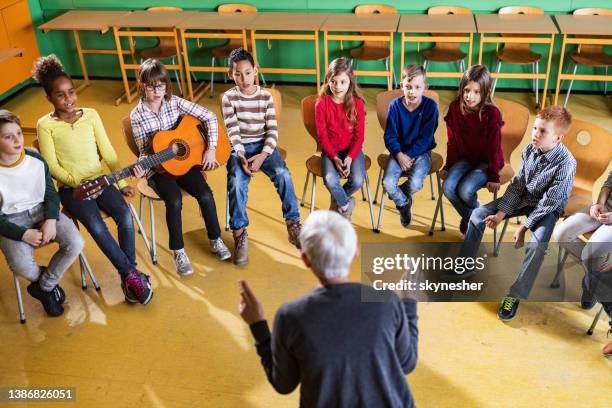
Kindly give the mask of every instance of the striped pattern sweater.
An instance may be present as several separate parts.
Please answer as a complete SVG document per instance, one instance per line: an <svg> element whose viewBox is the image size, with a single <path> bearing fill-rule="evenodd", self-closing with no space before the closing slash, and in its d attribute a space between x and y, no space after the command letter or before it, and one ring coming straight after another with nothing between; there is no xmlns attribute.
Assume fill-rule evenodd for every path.
<svg viewBox="0 0 612 408"><path fill-rule="evenodd" d="M275 108L272 96L269 92L258 86L256 91L250 95L243 94L237 86L225 92L222 99L222 113L227 132L234 151L238 153L245 151L243 144L264 142L263 151L271 155L276 147L278 139L278 133Z"/></svg>

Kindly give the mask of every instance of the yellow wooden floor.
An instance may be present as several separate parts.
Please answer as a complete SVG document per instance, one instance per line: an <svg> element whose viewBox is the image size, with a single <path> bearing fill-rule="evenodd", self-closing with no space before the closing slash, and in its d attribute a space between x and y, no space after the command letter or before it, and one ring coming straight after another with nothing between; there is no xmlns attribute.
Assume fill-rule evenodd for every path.
<svg viewBox="0 0 612 408"><path fill-rule="evenodd" d="M162 205L155 204L160 264L152 266L141 240L137 237L137 252L140 268L152 276L156 296L148 307L124 303L118 276L85 231L86 253L102 287L101 292L80 289L77 265L70 268L62 282L68 298L65 316L54 319L45 317L39 304L23 292L28 322L20 326L12 278L3 258L0 263L0 386L76 386L78 403L64 404L69 407L294 407L298 405L298 391L288 396L278 396L268 384L248 330L237 313L238 298L237 279L248 279L271 318L279 305L315 288L315 280L301 264L298 253L287 241L279 203L273 185L259 174L250 186L250 264L241 270L229 263L219 264L210 251L194 199L186 199L183 212L186 247L196 270L193 276L182 280L175 272L168 248ZM602 318L592 338L584 334L595 311L582 311L576 303L522 303L517 318L510 324L501 324L496 315L497 303L423 303L419 305L420 346L418 368L408 378L418 406L423 407L610 407L612 362L600 356L608 326ZM354 219L361 242L416 242L459 241L458 217L446 201L447 232L425 235L434 210L427 183L415 200L415 225L407 231L400 226L397 214L386 210L382 234L372 234L367 204L360 201ZM300 99L314 91L314 87L280 86L285 105L280 127L280 145L288 150L288 162L299 197L302 191L305 174L304 162L315 146L301 124ZM135 160L122 139L119 120L129 113L134 104L115 107L113 101L122 88L120 81L97 81L79 96L79 106L97 108L124 165ZM611 101L602 96L572 95L570 105L574 116L612 129ZM51 110L40 88L30 88L2 106L19 114L25 126L35 126L37 118ZM385 149L374 106L377 89L366 89L367 117L365 152L374 157ZM209 173L209 182L215 192L220 223L224 223L225 169ZM439 153L446 154L446 128L442 120L436 135ZM327 208L330 200L322 184L318 182L316 207ZM533 94L496 94L532 106ZM441 112L445 112L454 92L441 91ZM217 96L199 101L218 114ZM354 263L351 278L359 280L359 262ZM378 169L374 167L369 172L373 190ZM51 251L46 248L39 254L44 263ZM232 243L230 232L222 233L228 245ZM519 151L513 155L513 164L518 167ZM603 181L603 176L595 186L597 194ZM481 201L490 200L490 194L483 194ZM510 239L514 223L505 237ZM577 267L567 274L579 274Z"/></svg>

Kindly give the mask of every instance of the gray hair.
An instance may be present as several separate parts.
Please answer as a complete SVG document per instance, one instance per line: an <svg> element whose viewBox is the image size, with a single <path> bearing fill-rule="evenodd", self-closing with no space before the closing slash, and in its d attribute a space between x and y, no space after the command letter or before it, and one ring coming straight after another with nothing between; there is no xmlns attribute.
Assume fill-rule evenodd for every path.
<svg viewBox="0 0 612 408"><path fill-rule="evenodd" d="M357 235L351 223L337 213L325 210L321 210L311 213L304 224L299 237L302 251L311 261L314 271L320 278L327 279L346 277L350 266L357 251Z"/></svg>

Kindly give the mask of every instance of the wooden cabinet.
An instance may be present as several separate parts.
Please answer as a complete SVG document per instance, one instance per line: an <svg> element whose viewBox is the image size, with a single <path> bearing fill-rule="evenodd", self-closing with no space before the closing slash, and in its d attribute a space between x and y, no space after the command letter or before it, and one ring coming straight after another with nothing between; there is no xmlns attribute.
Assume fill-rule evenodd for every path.
<svg viewBox="0 0 612 408"><path fill-rule="evenodd" d="M13 58L0 63L0 95L13 87L26 80L30 77L33 64L36 58L40 55L30 12L27 0L0 0L0 48L22 48L25 50L22 56Z"/></svg>

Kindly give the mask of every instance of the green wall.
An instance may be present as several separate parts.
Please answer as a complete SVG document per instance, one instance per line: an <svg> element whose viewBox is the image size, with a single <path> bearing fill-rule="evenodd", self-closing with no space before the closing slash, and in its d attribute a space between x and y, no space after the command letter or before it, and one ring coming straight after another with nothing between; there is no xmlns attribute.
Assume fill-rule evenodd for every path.
<svg viewBox="0 0 612 408"><path fill-rule="evenodd" d="M231 1L217 1L171 0L159 1L135 0L124 2L117 0L29 0L34 25L37 26L71 9L120 9L135 10L163 4L182 7L188 10L214 11L218 5ZM476 13L491 13L506 5L520 4L543 8L547 14L564 14L583 7L610 7L610 0L524 0L520 1L504 0L475 0L427 1L423 0L403 1L372 1L394 6L402 13L424 13L427 8L436 5L456 5L470 8ZM263 41L258 47L258 56L262 66L314 67L312 42L290 41L273 41L269 51ZM351 12L356 5L369 3L365 1L297 0L288 1L267 0L248 0L244 3L255 5L260 11ZM82 75L71 32L52 32L44 34L38 31L37 37L41 54L56 53L60 58L71 75ZM90 76L120 77L119 65L116 57L108 55L86 55L86 60ZM224 40L208 40L199 49L195 41L189 44L190 59L195 64L210 65L210 48L222 44ZM81 42L84 48L115 48L111 31L105 34L81 32ZM271 81L297 81L314 83L314 76L280 75L267 74L265 78ZM359 42L344 42L344 51L340 50L340 42L331 42L330 47L330 59L348 53L348 49L359 45ZM530 80L500 80L497 87L504 88L531 89ZM561 38L557 35L552 63L552 78L548 88L554 89L560 49ZM495 66L495 44L487 44L483 52L483 62L492 70ZM603 83L578 81L574 85L575 90L597 91L603 88ZM414 44L408 44L405 62L422 62ZM533 50L543 55L543 59L540 63L540 72L544 72L548 48L544 45L533 45ZM431 86L453 86L457 84L457 79L430 79ZM383 62L360 62L359 69L384 69ZM385 84L385 78L360 77L359 82L363 84ZM430 64L430 71L457 69L453 64L435 64ZM519 72L532 68L526 67L505 65L502 72ZM156 40L137 39L137 49L154 45ZM399 62L400 58L399 46L395 46L394 56L396 73L400 72ZM603 73L603 69L596 70L586 67L579 67L579 73ZM473 62L477 62L478 48L478 35L476 35L473 53ZM323 47L321 34L320 57L323 65ZM0 96L0 99L21 88L17 87L10 92ZM395 35L395 45L399 45L400 35ZM431 45L421 43L421 50Z"/></svg>

